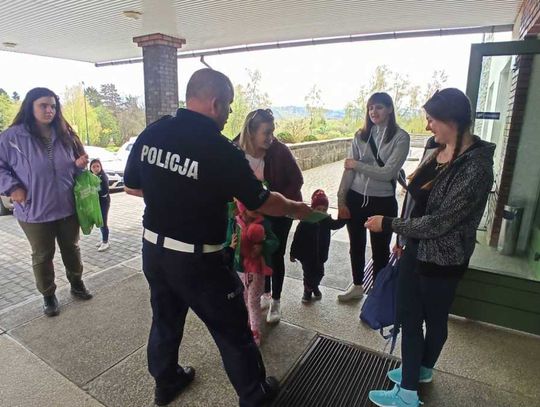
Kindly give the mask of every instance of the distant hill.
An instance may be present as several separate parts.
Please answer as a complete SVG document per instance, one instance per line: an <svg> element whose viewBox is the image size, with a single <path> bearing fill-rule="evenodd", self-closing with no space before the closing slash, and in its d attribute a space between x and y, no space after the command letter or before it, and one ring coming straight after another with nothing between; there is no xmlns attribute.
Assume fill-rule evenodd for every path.
<svg viewBox="0 0 540 407"><path fill-rule="evenodd" d="M296 118L308 117L308 113L306 108L302 106L274 106L271 108L275 117L279 119ZM325 115L327 119L342 119L345 114L344 110L326 110Z"/></svg>

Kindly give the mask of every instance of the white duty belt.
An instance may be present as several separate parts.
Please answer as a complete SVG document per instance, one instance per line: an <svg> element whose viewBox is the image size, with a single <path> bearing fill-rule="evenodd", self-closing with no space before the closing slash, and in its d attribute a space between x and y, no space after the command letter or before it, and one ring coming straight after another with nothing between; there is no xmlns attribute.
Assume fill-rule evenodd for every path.
<svg viewBox="0 0 540 407"><path fill-rule="evenodd" d="M198 248L203 248L198 252L207 253L213 253L219 251L223 249L223 244L211 245L208 244L198 245L187 243L167 237L162 237L163 241L163 247L175 251L189 253L196 253ZM144 229L143 234L143 238L147 241L156 245L158 244L159 236L158 234L147 229Z"/></svg>

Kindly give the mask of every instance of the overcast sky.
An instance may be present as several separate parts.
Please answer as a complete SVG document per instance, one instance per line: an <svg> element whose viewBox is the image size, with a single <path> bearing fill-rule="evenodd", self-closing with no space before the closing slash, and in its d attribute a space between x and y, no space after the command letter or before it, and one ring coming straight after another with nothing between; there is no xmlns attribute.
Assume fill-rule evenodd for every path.
<svg viewBox="0 0 540 407"><path fill-rule="evenodd" d="M465 90L470 48L470 44L482 42L482 34L376 41L312 46L241 53L209 57L205 60L214 68L227 74L235 84L248 82L247 69L260 71L262 76L262 90L268 93L273 106L294 105L303 106L305 97L315 83L322 91L322 99L326 108L342 109L346 103L354 99L362 85L366 85L376 66L385 64L391 69L409 77L412 82L421 85L428 82L433 71L444 69L448 75L447 85ZM10 93L16 91L22 96L30 89L37 86L45 86L62 95L65 88L84 81L87 86L99 87L102 83L114 83L122 95L130 94L143 97L144 89L142 63L136 64L97 68L93 64L17 53L0 51L0 86ZM180 99L184 99L185 87L191 73L204 66L196 58L179 60L178 70ZM499 34L498 40L509 39L510 34Z"/></svg>

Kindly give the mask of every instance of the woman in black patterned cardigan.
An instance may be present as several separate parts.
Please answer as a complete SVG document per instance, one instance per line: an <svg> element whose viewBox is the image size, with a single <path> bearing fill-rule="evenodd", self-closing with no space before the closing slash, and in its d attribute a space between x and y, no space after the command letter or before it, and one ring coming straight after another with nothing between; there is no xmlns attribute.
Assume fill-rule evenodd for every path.
<svg viewBox="0 0 540 407"><path fill-rule="evenodd" d="M481 140L471 133L472 117L470 101L460 90L449 88L436 92L424 105L427 115L427 130L431 131L438 146L427 153L419 167L411 176L405 210L407 217L397 218L375 216L368 219L365 227L374 232L393 231L399 235L401 247L394 248L401 254L397 304L397 318L402 328L402 367L388 372L388 377L397 384L392 391L370 391L370 399L379 406L418 406L420 402L417 393L418 384L432 381L432 370L441 352L447 337L448 316L458 283L466 270L476 242L476 230L482 217L493 180L493 156L496 145ZM425 337L422 328L424 321L426 325Z"/></svg>

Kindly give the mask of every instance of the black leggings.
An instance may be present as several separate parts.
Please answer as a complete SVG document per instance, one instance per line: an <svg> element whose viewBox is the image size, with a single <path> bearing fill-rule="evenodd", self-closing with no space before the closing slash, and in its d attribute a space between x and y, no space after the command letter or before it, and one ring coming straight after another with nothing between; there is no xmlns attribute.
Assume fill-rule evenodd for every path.
<svg viewBox="0 0 540 407"><path fill-rule="evenodd" d="M397 217L397 201L395 196L387 197L367 197L351 190L347 193L347 206L351 214L351 218L347 224L350 241L350 255L354 285L362 285L364 278L366 239L367 237L364 225L368 217L378 215L393 217ZM374 266L374 276L388 263L392 233L376 233L370 232L371 247Z"/></svg>
<svg viewBox="0 0 540 407"><path fill-rule="evenodd" d="M284 259L287 243L288 235L292 225L292 219L285 217L268 217L271 223L272 230L279 240L279 246L276 252L272 256L272 268L273 272L271 277L266 277L265 282L265 293L270 293L272 290L272 298L276 300L280 300L285 274L285 266Z"/></svg>
<svg viewBox="0 0 540 407"><path fill-rule="evenodd" d="M423 275L418 272L416 256L417 252L417 242L408 242L403 255L400 259L397 296L397 319L402 329L402 388L410 390L417 390L418 386L420 367L433 368L439 356L446 341L448 332L448 317L460 277L436 277ZM424 336L423 327L424 320L427 328Z"/></svg>

